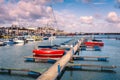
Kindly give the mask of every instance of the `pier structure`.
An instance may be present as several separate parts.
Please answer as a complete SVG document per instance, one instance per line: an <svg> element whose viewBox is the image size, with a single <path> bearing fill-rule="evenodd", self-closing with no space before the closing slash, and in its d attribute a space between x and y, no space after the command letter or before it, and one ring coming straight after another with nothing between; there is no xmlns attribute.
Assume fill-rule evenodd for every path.
<svg viewBox="0 0 120 80"><path fill-rule="evenodd" d="M1 72L6 73L7 73L11 75L12 73L17 72L23 72L27 75L29 76L36 77L40 76L46 69L37 69L39 70L34 69L30 70L32 69L27 69L13 68L0 68L0 72L3 73Z"/></svg>
<svg viewBox="0 0 120 80"><path fill-rule="evenodd" d="M61 58L51 58L47 57L47 58L40 57L28 56L23 57L27 59L24 60L27 62L40 62L53 63L60 59Z"/></svg>
<svg viewBox="0 0 120 80"><path fill-rule="evenodd" d="M26 56L24 57L31 61L38 62L40 61L47 62L51 61L55 63L47 70L42 71L38 70L21 69L4 68L0 68L0 72L8 72L6 73L11 74L13 70L14 71L19 71L28 72L28 75L36 76L38 77L37 80L54 80L62 74L62 71L66 68L64 67L68 68L67 67L71 69L81 69L85 67L86 69L86 67L95 68L100 68L101 70L108 69L113 69L117 67L113 65L111 66L104 66L100 65L84 64L79 64L67 63L72 60L77 60L92 59L97 59L99 61L107 61L108 57L106 56L82 56L78 55L81 49L81 47L84 41L83 37L82 39L77 41L78 42L73 42L73 44L74 46L70 48L70 50L66 52L66 54L61 58L43 58L31 56ZM67 43L66 41L65 43Z"/></svg>
<svg viewBox="0 0 120 80"><path fill-rule="evenodd" d="M86 64L67 64L66 67L74 69L81 69L85 67L98 68L100 68L102 70L107 70L116 68L116 66L115 65L109 66L104 66L98 65Z"/></svg>
<svg viewBox="0 0 120 80"><path fill-rule="evenodd" d="M91 59L95 59L99 61L108 61L106 60L110 57L106 56L83 56L73 55L73 59L76 60L80 60Z"/></svg>
<svg viewBox="0 0 120 80"><path fill-rule="evenodd" d="M45 72L40 76L36 79L39 80L55 80L56 79L59 74L60 76L61 71L65 68L67 64L71 59L74 54L79 48L79 47L83 41L83 39L79 40L81 41L78 40L78 43L65 54L67 55L65 55L54 64Z"/></svg>

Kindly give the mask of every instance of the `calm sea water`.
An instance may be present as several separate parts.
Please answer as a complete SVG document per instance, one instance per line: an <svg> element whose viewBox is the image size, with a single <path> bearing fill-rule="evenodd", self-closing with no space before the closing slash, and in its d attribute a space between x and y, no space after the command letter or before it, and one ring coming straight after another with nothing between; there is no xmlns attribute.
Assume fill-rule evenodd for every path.
<svg viewBox="0 0 120 80"><path fill-rule="evenodd" d="M82 51L81 50L80 55L85 56L107 56L109 57L108 62L100 62L92 60L90 61L91 60L81 61L76 61L73 63L82 64L88 64L101 65L108 66L112 65L116 65L118 67L115 69L112 70L114 71L100 71L100 69L87 68L83 70L67 70L65 71L63 76L62 76L61 80L120 80L120 40L110 39L103 39L103 41L105 44L105 45L102 49L101 51Z"/></svg>
<svg viewBox="0 0 120 80"><path fill-rule="evenodd" d="M77 71L73 70L66 70L64 74L63 75L60 80L120 80L120 66L120 40L110 39L103 39L103 41L105 44L101 51L84 51L80 52L80 55L93 56L109 56L109 61L107 62L88 61L75 61L75 63L91 64L106 65L114 65L119 66L113 71L109 71L91 70L81 70ZM51 43L48 41L42 41L44 42L30 43L23 45L6 46L0 47L0 67L11 68L17 68L34 69L43 69L48 68L53 64L45 63L39 63L25 62L24 60L24 56L28 56L32 55L32 51L34 48L35 44L38 45L47 45ZM11 75L5 74L0 73L0 80L34 80L36 79L28 76L22 75L24 74L15 73ZM52 44L59 44L66 41L72 39L70 38L58 38L52 42L54 43Z"/></svg>
<svg viewBox="0 0 120 80"><path fill-rule="evenodd" d="M4 46L0 47L0 68L18 68L29 69L33 70L40 69L47 69L53 64L47 63L39 63L29 62L25 62L24 56L28 56L32 55L32 50L33 50L35 46L44 45L49 45L51 44L50 41L47 40L45 41L33 43L29 43L24 45L18 45L8 46ZM0 73L0 80L34 80L36 79L31 77L24 75L26 74L21 73L13 72L13 74L11 75ZM52 44L59 44L66 41L70 40L72 38L56 38L53 42Z"/></svg>

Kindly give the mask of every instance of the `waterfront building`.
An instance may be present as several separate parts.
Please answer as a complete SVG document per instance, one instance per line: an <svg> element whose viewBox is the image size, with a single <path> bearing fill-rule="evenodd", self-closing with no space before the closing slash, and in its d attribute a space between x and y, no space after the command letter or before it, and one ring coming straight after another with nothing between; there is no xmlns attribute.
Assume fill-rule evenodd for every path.
<svg viewBox="0 0 120 80"><path fill-rule="evenodd" d="M12 25L9 27L0 27L0 35L3 36L13 36L11 37L16 36L29 35L35 35L44 36L46 34L59 35L63 35L65 33L64 30L61 30L55 29L52 27L36 27L38 28L30 27L28 28L24 27L20 27L17 25Z"/></svg>

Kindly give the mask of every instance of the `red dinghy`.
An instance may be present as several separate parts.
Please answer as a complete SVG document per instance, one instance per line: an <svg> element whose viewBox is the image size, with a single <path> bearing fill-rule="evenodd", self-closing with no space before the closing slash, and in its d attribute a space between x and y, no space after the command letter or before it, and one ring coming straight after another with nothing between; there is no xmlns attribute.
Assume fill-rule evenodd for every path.
<svg viewBox="0 0 120 80"><path fill-rule="evenodd" d="M87 46L100 46L100 47L104 46L104 43L100 40L94 40L90 41L87 41L83 43Z"/></svg>
<svg viewBox="0 0 120 80"><path fill-rule="evenodd" d="M48 48L44 48L42 49L37 49L33 50L33 53L35 57L40 57L49 58L47 57L52 58L59 58L63 56L65 52L64 50L56 50Z"/></svg>

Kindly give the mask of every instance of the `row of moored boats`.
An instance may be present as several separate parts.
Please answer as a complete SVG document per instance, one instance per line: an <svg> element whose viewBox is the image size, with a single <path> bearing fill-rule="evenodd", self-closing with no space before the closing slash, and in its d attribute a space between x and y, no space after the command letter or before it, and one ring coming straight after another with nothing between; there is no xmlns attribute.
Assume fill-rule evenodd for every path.
<svg viewBox="0 0 120 80"><path fill-rule="evenodd" d="M42 59L42 58L46 59L49 58L58 58L62 57L65 53L66 50L71 50L69 49L73 48L74 45L72 44L68 45L65 43L69 43L71 40L68 41L63 43L60 44L62 45L48 46L38 46L41 48L37 49L34 49L33 51L33 55L34 57L38 57ZM93 46L103 47L104 45L105 44L101 41L103 40L94 40L96 39L92 40L88 40L88 38L85 42L84 40L84 45L87 47L95 47ZM54 48L55 47L57 48Z"/></svg>
<svg viewBox="0 0 120 80"><path fill-rule="evenodd" d="M36 40L31 36L18 36L13 38L7 39L1 39L0 42L0 46L10 45L17 44L24 44L28 42L34 42ZM43 38L39 40L52 40L56 38L55 36L51 37L41 37Z"/></svg>

